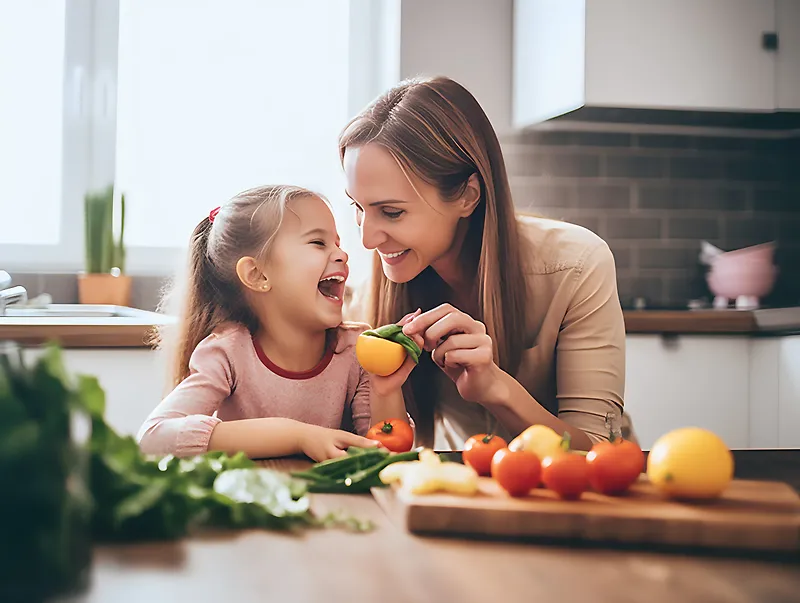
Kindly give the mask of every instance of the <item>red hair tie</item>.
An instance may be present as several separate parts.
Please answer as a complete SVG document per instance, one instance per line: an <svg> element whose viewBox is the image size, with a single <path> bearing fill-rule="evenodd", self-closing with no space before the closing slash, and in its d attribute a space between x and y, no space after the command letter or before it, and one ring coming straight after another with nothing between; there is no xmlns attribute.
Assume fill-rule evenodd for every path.
<svg viewBox="0 0 800 603"><path fill-rule="evenodd" d="M220 207L216 207L216 208L212 210L209 214L209 223L213 223L216 217L220 210Z"/></svg>

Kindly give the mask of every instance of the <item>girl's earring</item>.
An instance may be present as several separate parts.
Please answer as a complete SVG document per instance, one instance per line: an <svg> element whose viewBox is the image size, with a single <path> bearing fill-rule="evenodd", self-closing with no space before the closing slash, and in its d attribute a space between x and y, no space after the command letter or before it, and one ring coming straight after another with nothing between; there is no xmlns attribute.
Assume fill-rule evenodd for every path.
<svg viewBox="0 0 800 603"><path fill-rule="evenodd" d="M270 287L269 283L263 283L261 287L263 291L269 291Z"/></svg>

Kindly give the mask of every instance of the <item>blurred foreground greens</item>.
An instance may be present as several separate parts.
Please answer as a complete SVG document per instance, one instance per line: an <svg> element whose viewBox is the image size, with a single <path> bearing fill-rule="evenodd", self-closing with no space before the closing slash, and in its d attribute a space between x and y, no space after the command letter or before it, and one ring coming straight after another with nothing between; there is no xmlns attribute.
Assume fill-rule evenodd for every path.
<svg viewBox="0 0 800 603"><path fill-rule="evenodd" d="M145 457L132 437L121 437L104 421L105 395L95 377L67 375L58 346L50 345L35 362L25 362L19 349L11 343L0 346L0 532L0 602L41 600L50 594L85 588L93 542L168 539L180 538L196 527L259 528L286 530L343 523L353 529L367 529L353 520L318 519L311 513L305 483L282 473L258 467L242 454L231 456L216 452L187 459Z"/></svg>

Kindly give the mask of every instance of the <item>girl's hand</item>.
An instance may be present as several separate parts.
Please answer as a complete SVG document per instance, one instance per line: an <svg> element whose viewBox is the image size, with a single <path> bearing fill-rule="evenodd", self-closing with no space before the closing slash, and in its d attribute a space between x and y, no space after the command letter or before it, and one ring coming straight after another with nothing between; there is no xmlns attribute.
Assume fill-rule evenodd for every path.
<svg viewBox="0 0 800 603"><path fill-rule="evenodd" d="M384 377L370 373L370 383L371 391L379 396L386 396L399 391L411 372L417 365L408 355L399 369L390 375ZM403 326L422 313L419 309L403 317L397 324ZM408 335L422 348L424 342L421 336L417 335Z"/></svg>
<svg viewBox="0 0 800 603"><path fill-rule="evenodd" d="M456 385L460 395L465 400L480 403L488 403L493 401L500 382L501 369L494 362L493 340L487 335L485 325L449 304L444 304L436 308L415 317L404 326L403 333L413 337L422 336L424 349L432 352L432 359Z"/></svg>
<svg viewBox="0 0 800 603"><path fill-rule="evenodd" d="M379 446L379 442L342 430L332 429L314 425L304 424L299 437L300 448L303 454L318 462L346 455L346 450L351 446L366 448L374 448Z"/></svg>

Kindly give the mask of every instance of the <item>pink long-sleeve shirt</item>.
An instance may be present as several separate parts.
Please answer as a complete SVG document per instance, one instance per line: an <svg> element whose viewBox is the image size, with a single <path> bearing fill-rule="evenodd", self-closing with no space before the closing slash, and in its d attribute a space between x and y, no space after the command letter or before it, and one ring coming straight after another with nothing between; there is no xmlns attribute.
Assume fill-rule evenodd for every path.
<svg viewBox="0 0 800 603"><path fill-rule="evenodd" d="M339 329L336 347L331 346L319 364L311 370L302 373L287 371L275 365L244 326L228 323L217 329L197 346L190 359L190 373L152 412L140 429L137 438L143 452L150 454L172 454L176 456L189 456L207 452L212 431L220 421L270 417L281 417L330 428L353 430L363 436L370 427L369 379L355 358L355 342L360 331L355 329Z"/></svg>

